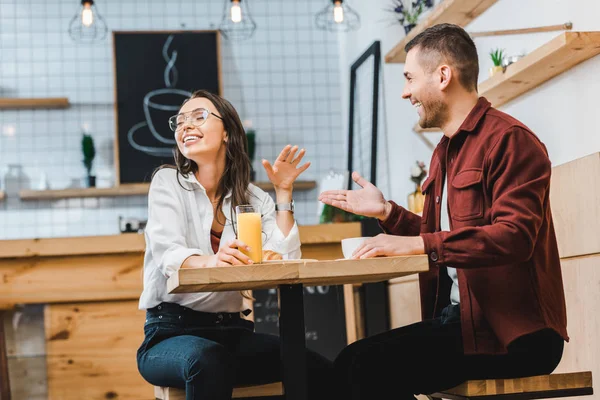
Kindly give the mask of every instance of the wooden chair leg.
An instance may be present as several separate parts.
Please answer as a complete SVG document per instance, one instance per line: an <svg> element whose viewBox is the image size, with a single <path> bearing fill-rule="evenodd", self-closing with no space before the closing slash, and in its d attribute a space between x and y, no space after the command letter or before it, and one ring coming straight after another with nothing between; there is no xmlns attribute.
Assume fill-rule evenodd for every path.
<svg viewBox="0 0 600 400"><path fill-rule="evenodd" d="M4 328L4 317L7 310L0 309L0 400L11 400L11 395L8 368L8 362L6 346L6 340Z"/></svg>

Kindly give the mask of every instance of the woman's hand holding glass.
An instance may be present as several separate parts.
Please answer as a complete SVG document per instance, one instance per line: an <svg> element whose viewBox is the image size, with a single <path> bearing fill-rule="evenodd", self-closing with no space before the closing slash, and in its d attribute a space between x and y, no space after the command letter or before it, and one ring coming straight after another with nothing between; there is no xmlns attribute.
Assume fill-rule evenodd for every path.
<svg viewBox="0 0 600 400"><path fill-rule="evenodd" d="M249 252L251 248L241 241L236 239L228 242L223 246L219 250L213 257L211 265L215 267L223 267L244 265L253 264L253 261L246 255L242 253L241 248Z"/></svg>

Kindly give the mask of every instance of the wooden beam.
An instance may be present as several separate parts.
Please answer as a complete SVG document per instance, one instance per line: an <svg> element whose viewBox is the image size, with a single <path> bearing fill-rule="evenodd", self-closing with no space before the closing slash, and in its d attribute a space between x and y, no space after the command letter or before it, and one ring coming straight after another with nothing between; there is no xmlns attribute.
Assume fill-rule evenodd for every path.
<svg viewBox="0 0 600 400"><path fill-rule="evenodd" d="M61 108L66 108L70 106L68 98L0 98L0 109L38 109Z"/></svg>
<svg viewBox="0 0 600 400"><path fill-rule="evenodd" d="M572 22L568 22L563 24L546 26L516 29L500 30L493 31L475 32L470 32L469 35L473 38L496 36L511 35L524 34L546 32L556 31L563 30L572 30L573 26Z"/></svg>
<svg viewBox="0 0 600 400"><path fill-rule="evenodd" d="M385 59L385 63L403 63L406 59L406 52L403 50L407 43L424 30L434 25L441 23L452 23L464 27L498 1L496 0L445 0L432 10L430 15L409 32L393 49L386 54Z"/></svg>

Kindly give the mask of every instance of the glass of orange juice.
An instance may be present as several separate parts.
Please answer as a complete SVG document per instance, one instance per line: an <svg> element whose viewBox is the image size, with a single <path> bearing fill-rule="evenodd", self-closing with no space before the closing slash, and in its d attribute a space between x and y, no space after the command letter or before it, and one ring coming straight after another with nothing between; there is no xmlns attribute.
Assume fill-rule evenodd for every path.
<svg viewBox="0 0 600 400"><path fill-rule="evenodd" d="M258 263L262 262L262 231L261 216L256 207L249 205L241 205L236 206L237 226L237 233L238 239L250 247L251 251L241 250L241 251L252 259L254 263Z"/></svg>

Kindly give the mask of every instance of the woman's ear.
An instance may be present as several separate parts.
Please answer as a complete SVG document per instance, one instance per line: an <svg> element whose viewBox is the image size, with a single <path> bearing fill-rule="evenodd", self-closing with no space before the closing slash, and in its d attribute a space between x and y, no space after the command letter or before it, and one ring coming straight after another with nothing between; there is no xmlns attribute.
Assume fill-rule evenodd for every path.
<svg viewBox="0 0 600 400"><path fill-rule="evenodd" d="M227 143L228 141L228 136L227 132L225 132L225 136L223 140L224 143Z"/></svg>

